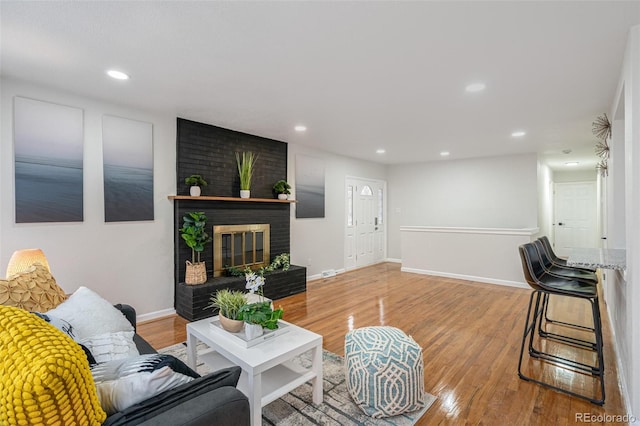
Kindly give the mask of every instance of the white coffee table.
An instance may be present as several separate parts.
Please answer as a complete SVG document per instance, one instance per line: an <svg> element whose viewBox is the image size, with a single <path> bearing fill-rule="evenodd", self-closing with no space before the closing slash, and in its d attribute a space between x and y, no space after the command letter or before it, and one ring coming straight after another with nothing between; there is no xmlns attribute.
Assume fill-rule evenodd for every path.
<svg viewBox="0 0 640 426"><path fill-rule="evenodd" d="M318 404L323 401L322 336L289 323L283 321L288 327L288 331L247 349L239 344L226 331L210 326L215 317L187 324L187 364L195 371L197 355L196 346L199 340L212 350L200 354L202 362L215 369L225 368L234 365L241 366L242 373L237 387L249 398L252 425L257 426L262 424L262 407L310 380L313 387L313 403ZM290 362L292 358L311 350L312 367L308 370Z"/></svg>

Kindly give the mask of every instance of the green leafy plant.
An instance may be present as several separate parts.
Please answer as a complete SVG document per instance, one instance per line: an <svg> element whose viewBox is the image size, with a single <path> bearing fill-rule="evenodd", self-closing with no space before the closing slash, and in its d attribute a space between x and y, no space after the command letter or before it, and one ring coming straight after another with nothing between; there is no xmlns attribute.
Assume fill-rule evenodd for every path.
<svg viewBox="0 0 640 426"><path fill-rule="evenodd" d="M183 226L179 229L182 239L184 240L188 247L192 249L192 262L200 262L200 255L203 250L204 252L205 244L209 243L212 239L205 230L207 218L203 212L187 212L183 218ZM197 254L197 261L196 258L196 252Z"/></svg>
<svg viewBox="0 0 640 426"><path fill-rule="evenodd" d="M271 302L266 301L243 305L239 310L238 319L241 319L245 322L251 324L257 324L265 328L273 330L278 328L278 320L282 318L284 310L280 307L275 310L271 308Z"/></svg>
<svg viewBox="0 0 640 426"><path fill-rule="evenodd" d="M246 297L244 292L237 290L221 289L211 296L209 305L204 308L218 308L219 310L226 318L234 320L242 320L238 318L240 309L247 303Z"/></svg>
<svg viewBox="0 0 640 426"><path fill-rule="evenodd" d="M291 193L290 188L291 190L291 186L284 180L279 180L273 185L273 189L276 194L289 194Z"/></svg>
<svg viewBox="0 0 640 426"><path fill-rule="evenodd" d="M250 190L252 175L253 177L253 170L258 157L257 155L252 152L244 152L241 154L236 151L236 158L239 176L240 178L240 190Z"/></svg>
<svg viewBox="0 0 640 426"><path fill-rule="evenodd" d="M207 184L206 180L200 175L191 175L185 179L185 184L192 186L206 186Z"/></svg>
<svg viewBox="0 0 640 426"><path fill-rule="evenodd" d="M290 267L290 253L282 253L276 256L275 256L271 264L266 267L262 268L262 272L271 272L277 269L281 269L286 272Z"/></svg>
<svg viewBox="0 0 640 426"><path fill-rule="evenodd" d="M255 303L246 304L239 309L238 318L243 320L245 323L261 325L264 328L273 330L278 328L278 320L282 318L284 312L282 308L272 309L271 301L264 301L263 287L266 281L261 273L249 272L245 274L246 286L250 293L257 293L260 301Z"/></svg>

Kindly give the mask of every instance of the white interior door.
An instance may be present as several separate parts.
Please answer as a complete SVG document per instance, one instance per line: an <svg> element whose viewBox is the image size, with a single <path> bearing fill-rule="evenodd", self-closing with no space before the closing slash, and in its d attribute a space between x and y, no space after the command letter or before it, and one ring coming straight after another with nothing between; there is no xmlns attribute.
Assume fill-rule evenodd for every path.
<svg viewBox="0 0 640 426"><path fill-rule="evenodd" d="M348 178L346 185L346 215L345 238L345 269L351 269L365 266L382 261L386 256L386 228L384 223L385 215L385 182L354 178Z"/></svg>
<svg viewBox="0 0 640 426"><path fill-rule="evenodd" d="M559 256L569 256L572 247L598 247L597 232L597 211L596 182L579 182L577 183L556 183L554 191L554 235L555 239L554 250Z"/></svg>

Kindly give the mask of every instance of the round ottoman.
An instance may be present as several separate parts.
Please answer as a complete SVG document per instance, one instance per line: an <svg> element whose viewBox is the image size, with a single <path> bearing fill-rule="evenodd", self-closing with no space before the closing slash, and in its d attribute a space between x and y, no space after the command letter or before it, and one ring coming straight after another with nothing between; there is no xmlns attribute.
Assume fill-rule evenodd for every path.
<svg viewBox="0 0 640 426"><path fill-rule="evenodd" d="M345 338L345 359L347 388L355 403L368 415L374 418L389 417L421 409L425 406L424 377L424 369L422 355L422 349L413 339L398 328L385 326L366 327L350 331Z"/></svg>

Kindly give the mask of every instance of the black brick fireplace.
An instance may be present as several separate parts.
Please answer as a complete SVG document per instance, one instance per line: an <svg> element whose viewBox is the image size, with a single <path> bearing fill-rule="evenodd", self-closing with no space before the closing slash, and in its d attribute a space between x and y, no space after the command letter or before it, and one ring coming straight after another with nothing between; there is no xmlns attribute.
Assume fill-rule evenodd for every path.
<svg viewBox="0 0 640 426"><path fill-rule="evenodd" d="M213 225L235 225L265 223L270 225L270 248L271 258L281 253L290 253L290 203L277 201L272 192L272 185L278 180L287 178L287 148L286 143L178 118L177 123L177 195L188 196L189 188L184 182L185 178L193 174L200 174L209 184L201 189L203 198L174 198L174 248L175 306L177 313L191 321L214 315L214 311L204 309L212 293L221 288L244 289L244 277L223 277L213 278L213 243L208 243L200 258L206 262L209 281L200 285L184 285L185 261L191 259L191 251L181 238L178 230L182 225L182 218L187 211L202 211L208 217L207 232L213 235ZM293 265L287 272L278 271L266 276L265 295L273 300L306 291L306 268ZM261 202L246 201L239 198L239 180L236 165L235 152L252 151L258 155L251 188L251 197ZM207 200L206 196L221 197L214 200Z"/></svg>

